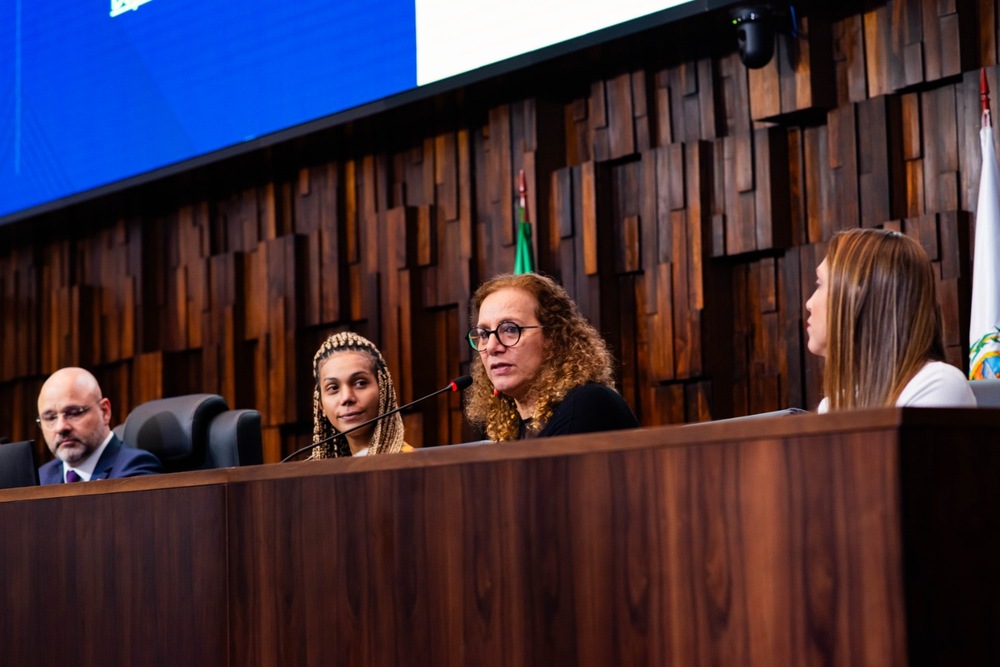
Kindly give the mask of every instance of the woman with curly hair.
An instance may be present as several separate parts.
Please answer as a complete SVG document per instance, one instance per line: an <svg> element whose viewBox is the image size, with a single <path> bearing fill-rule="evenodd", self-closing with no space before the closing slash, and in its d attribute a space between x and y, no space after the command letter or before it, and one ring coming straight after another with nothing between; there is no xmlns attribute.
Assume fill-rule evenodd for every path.
<svg viewBox="0 0 1000 667"><path fill-rule="evenodd" d="M587 322L565 290L551 278L537 274L512 275L504 273L482 284L473 296L471 329L468 334L468 342L478 353L478 361L473 361L472 375L474 382L467 395L466 413L471 423L482 429L491 440L498 441L639 427L634 414L613 387L611 356L603 339L593 326Z"/></svg>
<svg viewBox="0 0 1000 667"><path fill-rule="evenodd" d="M312 442L319 443L398 407L396 393L388 368L378 348L369 340L352 332L343 332L332 335L326 339L314 356L313 370L316 383L313 400L314 429ZM368 426L316 446L309 459L385 454L414 450L403 439L403 425L401 416L397 413Z"/></svg>
<svg viewBox="0 0 1000 667"><path fill-rule="evenodd" d="M976 407L976 400L962 371L944 362L940 317L938 312L933 266L918 242L897 232L874 229L853 229L836 234L829 242L827 256L817 268L816 290L806 303L808 350L825 359L823 394L818 412L894 406L939 407Z"/></svg>

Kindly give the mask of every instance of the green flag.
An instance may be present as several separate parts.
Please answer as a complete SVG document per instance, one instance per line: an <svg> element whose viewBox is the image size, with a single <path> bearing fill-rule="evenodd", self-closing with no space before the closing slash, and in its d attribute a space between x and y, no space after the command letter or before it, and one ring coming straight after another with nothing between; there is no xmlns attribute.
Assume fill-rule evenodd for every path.
<svg viewBox="0 0 1000 667"><path fill-rule="evenodd" d="M525 176L522 168L520 172L519 185L520 196L519 211L519 219L514 270L514 274L524 274L534 272L534 255L532 237L532 225L528 220L526 194Z"/></svg>

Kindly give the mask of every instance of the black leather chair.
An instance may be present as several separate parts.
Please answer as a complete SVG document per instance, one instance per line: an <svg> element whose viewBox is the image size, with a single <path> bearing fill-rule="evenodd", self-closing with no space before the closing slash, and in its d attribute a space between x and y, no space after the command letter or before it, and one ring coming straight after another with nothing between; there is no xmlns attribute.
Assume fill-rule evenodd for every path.
<svg viewBox="0 0 1000 667"><path fill-rule="evenodd" d="M263 464L262 447L261 414L257 411L250 409L234 409L220 413L209 423L208 457L213 463L214 468Z"/></svg>
<svg viewBox="0 0 1000 667"><path fill-rule="evenodd" d="M159 458L166 472L172 472L249 465L262 463L262 442L259 411L253 410L229 410L223 397L212 394L192 394L149 401L136 407L128 416L121 431L121 437L127 445L149 451Z"/></svg>
<svg viewBox="0 0 1000 667"><path fill-rule="evenodd" d="M22 441L0 445L0 489L32 486L39 485L38 477L35 445L34 441Z"/></svg>

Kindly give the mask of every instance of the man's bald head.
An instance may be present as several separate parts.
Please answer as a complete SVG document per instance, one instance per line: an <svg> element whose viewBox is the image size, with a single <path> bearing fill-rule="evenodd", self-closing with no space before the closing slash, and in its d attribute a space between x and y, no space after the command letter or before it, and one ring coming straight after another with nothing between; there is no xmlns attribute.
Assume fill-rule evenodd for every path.
<svg viewBox="0 0 1000 667"><path fill-rule="evenodd" d="M97 449L109 434L111 411L110 401L104 398L96 378L84 368L69 367L56 371L43 383L38 400L38 410L44 436L47 444L54 455L71 465L77 464Z"/></svg>

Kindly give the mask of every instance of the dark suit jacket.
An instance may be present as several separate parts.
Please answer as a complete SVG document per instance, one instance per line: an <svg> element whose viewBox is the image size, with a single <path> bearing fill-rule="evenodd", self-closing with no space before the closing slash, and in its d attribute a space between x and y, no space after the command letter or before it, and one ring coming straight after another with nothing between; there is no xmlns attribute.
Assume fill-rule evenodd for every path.
<svg viewBox="0 0 1000 667"><path fill-rule="evenodd" d="M111 439L101 456L93 472L91 481L162 473L162 467L156 456L147 451L124 446L123 442L115 434ZM64 483L62 469L63 462L59 459L55 459L39 467L39 481L41 485Z"/></svg>

